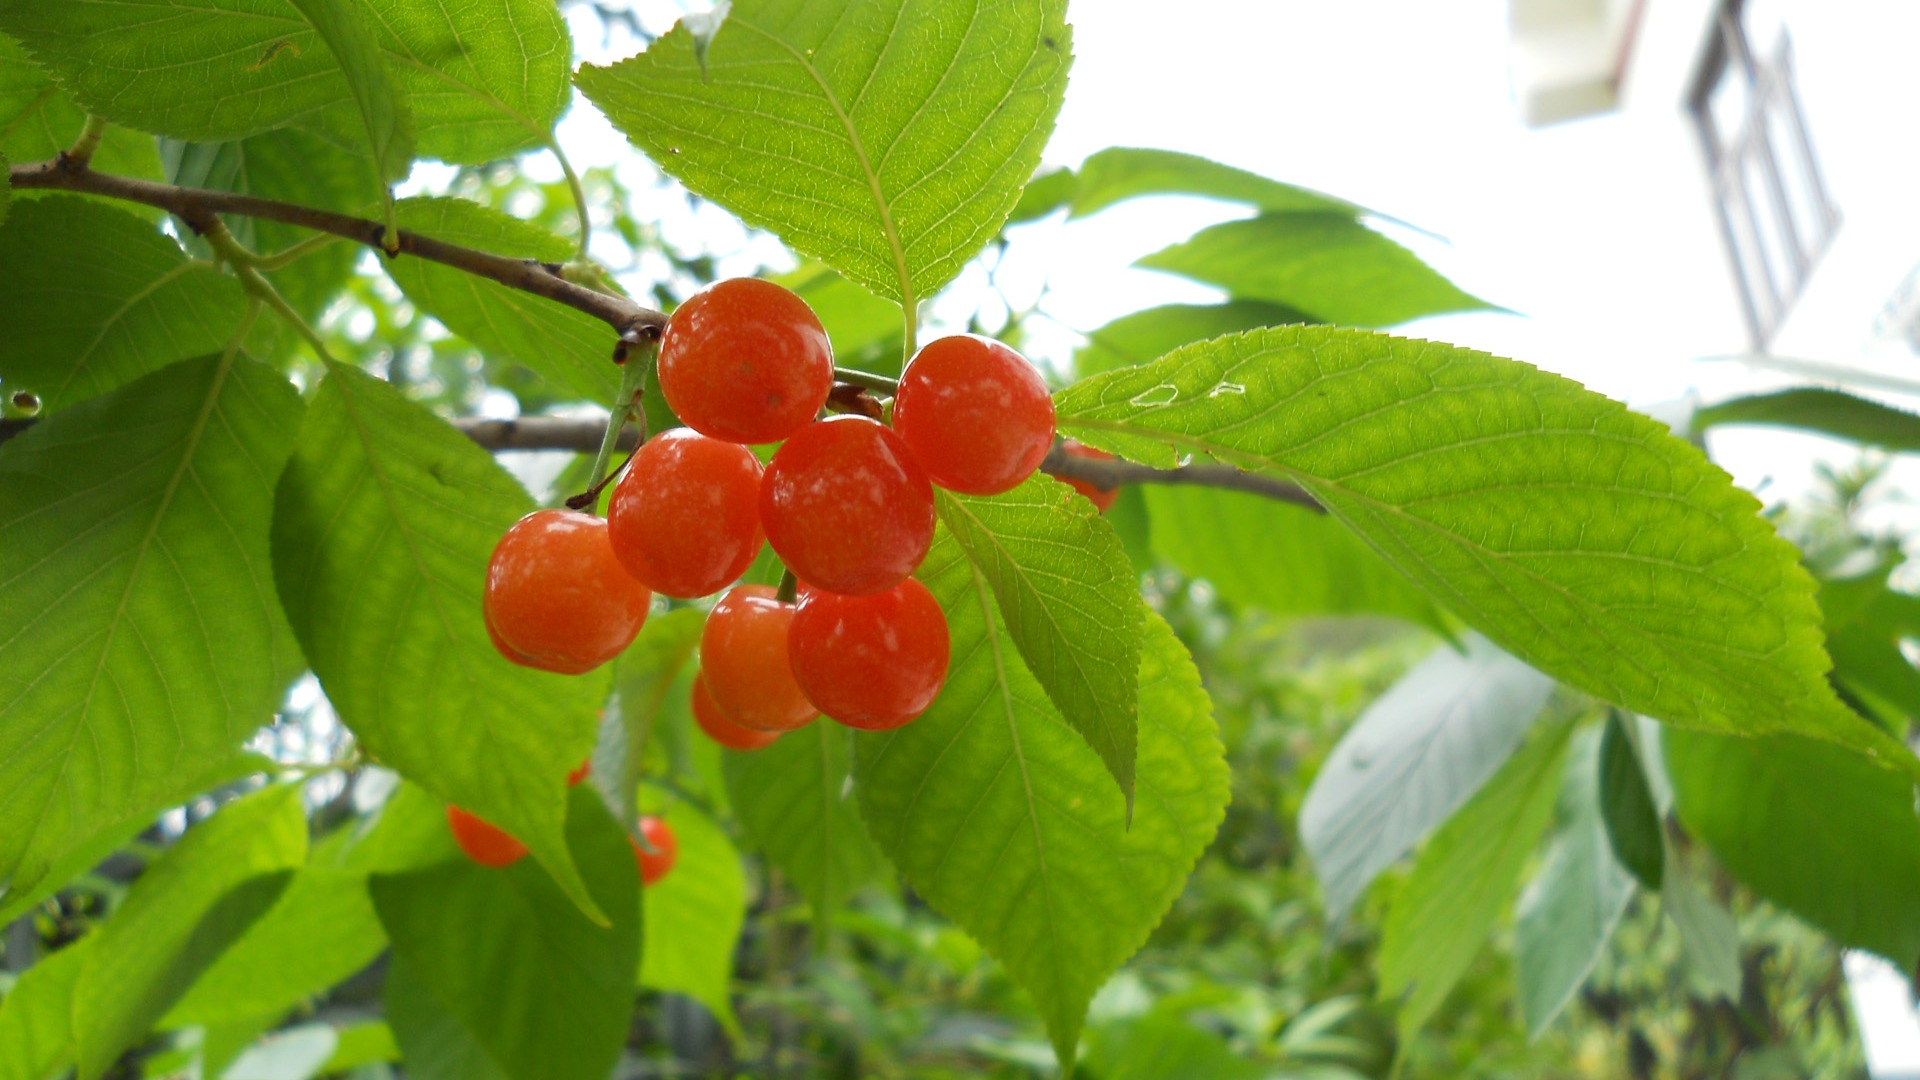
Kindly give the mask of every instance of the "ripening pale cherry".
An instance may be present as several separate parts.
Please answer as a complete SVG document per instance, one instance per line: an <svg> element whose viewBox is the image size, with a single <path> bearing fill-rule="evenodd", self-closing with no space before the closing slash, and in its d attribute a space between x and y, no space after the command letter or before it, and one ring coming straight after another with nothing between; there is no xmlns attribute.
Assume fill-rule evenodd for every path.
<svg viewBox="0 0 1920 1080"><path fill-rule="evenodd" d="M645 624L651 593L620 565L609 542L605 520L570 510L544 509L527 514L503 535L490 559L483 605L489 632L501 653L518 664L573 675L591 670L622 652Z"/></svg>
<svg viewBox="0 0 1920 1080"><path fill-rule="evenodd" d="M608 506L608 532L614 553L629 573L655 592L678 598L706 597L738 579L749 567L764 543L758 506L763 467L747 446L708 437L688 428L676 428L657 435L640 448L615 487Z"/></svg>
<svg viewBox="0 0 1920 1080"><path fill-rule="evenodd" d="M948 672L950 642L947 620L936 599L921 582L910 577L893 588L875 595L851 597L810 589L800 599L788 639L793 673L802 691L823 714L848 726L869 730L885 730L901 726L919 716L936 698Z"/></svg>
<svg viewBox="0 0 1920 1080"><path fill-rule="evenodd" d="M712 739L721 746L738 751L749 751L763 748L778 739L780 732L751 729L737 724L722 713L707 687L704 674L696 675L691 691L691 712L698 726Z"/></svg>
<svg viewBox="0 0 1920 1080"><path fill-rule="evenodd" d="M660 387L668 403L684 423L709 437L740 443L763 443L783 440L815 418L834 384L831 344L820 321L801 297L774 283L748 277L718 281L690 297L673 312L662 335L657 369Z"/></svg>
<svg viewBox="0 0 1920 1080"><path fill-rule="evenodd" d="M1037 469L1053 444L1056 411L1040 372L1015 350L986 337L964 334L940 338L924 346L905 368L895 400L893 426L935 484L952 491L980 495L998 494L1016 487Z"/></svg>
<svg viewBox="0 0 1920 1080"><path fill-rule="evenodd" d="M841 415L812 424L788 440L773 457L762 484L760 511L766 537L785 564L806 584L849 596L885 592L909 576L924 558L932 541L935 513L931 483L897 434L883 425L865 417Z"/></svg>
<svg viewBox="0 0 1920 1080"><path fill-rule="evenodd" d="M796 729L812 721L818 713L794 681L788 653L788 635L795 611L794 606L780 601L773 588L756 585L740 585L727 592L709 613L701 637L702 679L723 715L742 727L774 733Z"/></svg>
<svg viewBox="0 0 1920 1080"><path fill-rule="evenodd" d="M637 823L641 836L646 842L646 847L630 837L643 885L654 885L668 874L677 860L677 839L667 822L655 816L642 816Z"/></svg>
<svg viewBox="0 0 1920 1080"><path fill-rule="evenodd" d="M449 805L447 809L447 818L450 830L457 844L468 857L479 864L492 868L501 868L513 864L528 853L528 849L505 831L462 809Z"/></svg>
<svg viewBox="0 0 1920 1080"><path fill-rule="evenodd" d="M1101 514L1105 514L1119 497L1119 488L1103 488L1085 480L1069 477L1059 478L1091 501ZM1108 452L1084 445L1072 439L1066 439L1062 441L1062 451L1069 456L1087 460L1104 461L1115 460L1115 456Z"/></svg>

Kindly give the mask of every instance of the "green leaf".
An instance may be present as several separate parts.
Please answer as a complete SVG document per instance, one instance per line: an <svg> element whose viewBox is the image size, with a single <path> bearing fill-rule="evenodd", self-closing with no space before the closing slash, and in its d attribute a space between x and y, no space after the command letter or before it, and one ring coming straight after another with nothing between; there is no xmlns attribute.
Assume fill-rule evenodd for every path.
<svg viewBox="0 0 1920 1080"><path fill-rule="evenodd" d="M323 1075L333 1075L353 1070L365 1065L399 1060L399 1053L392 1030L387 1024L379 1021L370 1021L348 1025L335 1029L336 1039L335 1050L320 1070Z"/></svg>
<svg viewBox="0 0 1920 1080"><path fill-rule="evenodd" d="M1739 1001L1742 981L1737 923L1727 908L1705 892L1673 847L1665 848L1661 890L1662 910L1672 921L1679 935L1693 980L1707 995Z"/></svg>
<svg viewBox="0 0 1920 1080"><path fill-rule="evenodd" d="M1737 739L1670 730L1661 739L1681 821L1710 847L1729 873L1761 895L1829 933L1843 946L1872 950L1906 970L1920 961L1920 818L1916 820L1912 784L1834 747L1797 738Z"/></svg>
<svg viewBox="0 0 1920 1080"><path fill-rule="evenodd" d="M643 755L665 704L665 698L697 648L704 623L704 613L694 608L680 608L650 619L627 650L616 661L614 704L603 718L593 755L593 781L609 794L609 808L624 827L633 828L637 815L637 791L647 765Z"/></svg>
<svg viewBox="0 0 1920 1080"><path fill-rule="evenodd" d="M1600 773L1602 750L1600 731L1587 729L1574 737L1560 798L1558 826L1549 844L1542 869L1524 891L1517 905L1515 960L1521 1009L1531 1037L1538 1038L1580 987L1605 948L1635 891L1634 878L1613 856L1601 811Z"/></svg>
<svg viewBox="0 0 1920 1080"><path fill-rule="evenodd" d="M1027 183L1007 220L1006 225L1021 224L1043 218L1066 206L1076 190L1076 175L1072 169L1058 168L1036 173Z"/></svg>
<svg viewBox="0 0 1920 1080"><path fill-rule="evenodd" d="M1148 363L1180 346L1243 330L1315 321L1310 316L1293 308L1259 301L1236 300L1214 305L1179 304L1164 305L1125 315L1087 334L1088 343L1075 352L1074 369L1082 378L1105 371Z"/></svg>
<svg viewBox="0 0 1920 1080"><path fill-rule="evenodd" d="M365 872L315 863L299 869L270 909L200 977L159 1023L163 1028L226 1023L266 1014L276 1019L300 1002L337 984L370 964L387 945L367 890Z"/></svg>
<svg viewBox="0 0 1920 1080"><path fill-rule="evenodd" d="M483 351L509 358L591 401L609 403L618 391L619 369L610 359L617 335L603 322L573 308L443 265L415 257L389 261L387 272L412 301ZM532 224L460 198L420 198L404 199L395 206L400 227L437 239L514 257L558 262L573 255L573 244Z"/></svg>
<svg viewBox="0 0 1920 1080"><path fill-rule="evenodd" d="M1035 475L1010 492L986 498L938 492L936 504L942 523L991 588L1007 631L1025 664L1065 720L1095 750L1132 808L1136 780L1137 699L1142 609L1136 575L1114 531L1086 499L1053 478Z"/></svg>
<svg viewBox="0 0 1920 1080"><path fill-rule="evenodd" d="M0 225L4 225L9 213L11 197L10 164L3 150L0 150Z"/></svg>
<svg viewBox="0 0 1920 1080"><path fill-rule="evenodd" d="M87 114L62 93L47 73L30 59L23 45L0 33L0 154L21 165L53 158L76 141L85 123ZM102 171L145 179L159 179L162 171L153 136L124 128L108 127L90 165Z"/></svg>
<svg viewBox="0 0 1920 1080"><path fill-rule="evenodd" d="M591 923L539 868L524 861L497 871L463 859L407 874L374 876L369 882L375 905L391 939L394 955L465 1036L483 1049L493 1067L516 1080L604 1080L618 1059L631 1017L635 971L641 955L640 892L634 856L625 832L604 809L596 795L582 787L571 792L566 840L596 905L610 916L610 926ZM401 1015L389 1016L410 1066L430 1068L428 1057L415 1053Z"/></svg>
<svg viewBox="0 0 1920 1080"><path fill-rule="evenodd" d="M420 154L455 164L479 165L546 144L569 95L571 44L563 16L551 0L465 0L456 6L434 0L381 0L360 5L377 35L395 79L410 101Z"/></svg>
<svg viewBox="0 0 1920 1080"><path fill-rule="evenodd" d="M62 857L138 815L151 815L202 790L198 782L232 764L238 745L269 718L299 660L275 597L267 553L271 487L289 453L299 417L300 401L288 382L252 361L211 357L180 363L55 414L0 446L0 637L0 844L0 878L10 893L30 891Z"/></svg>
<svg viewBox="0 0 1920 1080"><path fill-rule="evenodd" d="M1070 1073L1084 1011L1094 991L1141 946L1180 892L1193 865L1215 835L1229 796L1229 778L1209 701L1185 649L1158 616L1148 616L1139 661L1138 795L1129 825L1127 801L1108 783L1106 766L1059 714L1013 648L983 572L968 562L957 542L943 532L918 573L946 609L952 636L952 661L945 689L929 710L909 726L857 738L860 809L876 842L921 897L986 947L1033 997L1066 1073Z"/></svg>
<svg viewBox="0 0 1920 1080"><path fill-rule="evenodd" d="M309 1080L320 1073L335 1056L339 1038L329 1024L311 1023L282 1029L271 1033L247 1046L216 1074L211 1070L203 1070L203 1075L218 1075L221 1080Z"/></svg>
<svg viewBox="0 0 1920 1080"><path fill-rule="evenodd" d="M751 844L792 881L809 903L817 919L824 922L877 871L879 858L862 825L851 777L853 756L848 729L821 719L755 752L725 752L724 777L731 805Z"/></svg>
<svg viewBox="0 0 1920 1080"><path fill-rule="evenodd" d="M1281 304L1311 314L1311 321L1361 327L1383 327L1438 313L1500 309L1462 291L1402 246L1344 214L1330 213L1269 214L1209 227L1187 240L1141 258L1134 265L1180 275L1224 289L1236 298Z"/></svg>
<svg viewBox="0 0 1920 1080"><path fill-rule="evenodd" d="M258 133L302 118L325 123L340 138L361 133L341 64L308 18L286 0L135 0L111 5L0 0L0 29L19 38L31 56L53 74L83 109L129 127L185 139L220 141Z"/></svg>
<svg viewBox="0 0 1920 1080"><path fill-rule="evenodd" d="M1086 1068L1102 1080L1261 1080L1274 1075L1260 1063L1240 1057L1221 1036L1164 1012L1152 1012L1140 1017L1093 1030Z"/></svg>
<svg viewBox="0 0 1920 1080"><path fill-rule="evenodd" d="M0 352L0 382L37 393L49 410L106 392L178 360L221 350L241 321L247 304L237 279L189 261L176 243L139 217L96 201L66 195L22 200L0 232L0 274L9 284L0 294L0 324L7 327L7 348Z"/></svg>
<svg viewBox="0 0 1920 1080"><path fill-rule="evenodd" d="M499 537L533 504L524 491L483 449L387 384L350 368L333 366L313 399L300 439L279 486L274 517L274 567L282 603L331 702L371 755L448 800L505 829L526 844L584 910L598 915L564 844L565 777L590 752L595 714L606 688L605 676L566 677L527 669L505 660L490 643L481 608L487 562Z"/></svg>
<svg viewBox="0 0 1920 1080"><path fill-rule="evenodd" d="M1771 426L1810 431L1902 452L1920 452L1920 415L1830 388L1803 387L1736 398L1695 410L1690 424L1695 434L1722 424Z"/></svg>
<svg viewBox="0 0 1920 1080"><path fill-rule="evenodd" d="M1256 495L1186 486L1143 485L1150 518L1154 553L1189 576L1207 579L1225 600L1283 615L1370 614L1394 616L1448 635L1453 631L1431 597L1391 566L1344 525L1329 516Z"/></svg>
<svg viewBox="0 0 1920 1080"><path fill-rule="evenodd" d="M82 1080L100 1076L123 1052L135 1046L191 982L271 905L306 854L307 832L299 785L276 785L226 805L210 818L188 829L176 845L140 877L114 915L102 926L75 984L73 1018Z"/></svg>
<svg viewBox="0 0 1920 1080"><path fill-rule="evenodd" d="M396 85L361 13L374 7L351 0L288 0L317 32L338 63L360 117L381 180L389 182L404 180L411 168L413 152L412 118L408 100Z"/></svg>
<svg viewBox="0 0 1920 1080"><path fill-rule="evenodd" d="M43 958L27 969L0 1002L0 1080L42 1080L62 1073L74 1063L73 998L76 982L95 944L90 936Z"/></svg>
<svg viewBox="0 0 1920 1080"><path fill-rule="evenodd" d="M1619 714L1610 712L1601 746L1598 799L1605 828L1615 857L1649 890L1660 891L1665 857L1665 842L1660 810L1655 803L1634 737Z"/></svg>
<svg viewBox="0 0 1920 1080"><path fill-rule="evenodd" d="M885 375L897 375L901 369L903 325L899 306L849 281L833 270L819 263L809 263L772 280L798 293L819 317L830 338L836 364Z"/></svg>
<svg viewBox="0 0 1920 1080"><path fill-rule="evenodd" d="M1038 163L1064 94L1071 46L1062 0L1015 4L951 3L940 0L878 0L852 8L793 0L738 0L702 62L684 23L629 60L607 67L583 66L574 77L582 92L661 167L684 184L874 292L909 307L937 292L998 232Z"/></svg>
<svg viewBox="0 0 1920 1080"><path fill-rule="evenodd" d="M674 831L679 851L673 872L644 890L645 951L639 974L639 986L686 994L703 1004L737 1041L743 1036L728 994L746 909L746 883L739 854L718 825L686 801L664 802L648 810L662 815Z"/></svg>
<svg viewBox="0 0 1920 1080"><path fill-rule="evenodd" d="M1147 195L1192 195L1245 204L1269 213L1328 213L1354 217L1371 212L1341 199L1274 180L1202 157L1163 149L1112 147L1089 156L1081 167L1079 181L1072 198L1071 217L1085 217L1120 201Z"/></svg>
<svg viewBox="0 0 1920 1080"><path fill-rule="evenodd" d="M408 1077L423 1080L515 1080L491 1056L479 1040L478 1032L461 1021L401 954L391 956L383 988L383 1003L401 1061L406 1067Z"/></svg>
<svg viewBox="0 0 1920 1080"><path fill-rule="evenodd" d="M1546 704L1554 682L1476 635L1469 636L1465 653L1444 646L1436 650L1373 703L1333 749L1308 790L1298 818L1302 840L1314 864L1330 919L1341 920L1380 872L1399 859L1473 797L1518 748Z"/></svg>
<svg viewBox="0 0 1920 1080"><path fill-rule="evenodd" d="M1445 1000L1479 950L1517 888L1519 875L1551 820L1563 771L1564 755L1572 725L1559 721L1542 728L1461 811L1441 828L1423 850L1410 877L1391 908L1384 927L1380 958L1380 998L1401 1001L1396 1026L1402 1050Z"/></svg>
<svg viewBox="0 0 1920 1080"><path fill-rule="evenodd" d="M1353 330L1292 327L1247 332L1179 349L1150 365L1095 376L1057 395L1062 430L1136 460L1172 465L1181 453L1202 453L1242 468L1293 478L1405 574L1502 648L1578 689L1673 724L1726 733L1792 732L1841 742L1920 775L1912 754L1841 705L1829 688L1812 583L1793 550L1758 514L1758 502L1666 427L1555 375L1471 350Z"/></svg>
<svg viewBox="0 0 1920 1080"><path fill-rule="evenodd" d="M284 129L233 142L213 144L162 141L162 154L169 183L262 196L348 214L366 214L381 184L372 162L363 154L346 151L320 137L297 129ZM304 315L313 320L337 298L363 248L340 239L268 275L285 298ZM263 255L279 252L315 235L309 230L262 219L234 216L227 221L237 240Z"/></svg>

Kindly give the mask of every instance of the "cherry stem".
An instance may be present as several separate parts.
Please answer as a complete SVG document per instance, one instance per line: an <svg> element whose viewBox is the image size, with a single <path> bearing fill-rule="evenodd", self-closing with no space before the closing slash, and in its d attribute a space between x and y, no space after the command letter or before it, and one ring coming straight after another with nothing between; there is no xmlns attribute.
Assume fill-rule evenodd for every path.
<svg viewBox="0 0 1920 1080"><path fill-rule="evenodd" d="M622 377L590 475L591 479L587 491L566 500L566 505L571 509L591 511L603 489L619 472L608 470L622 430L631 419L644 424L644 415L638 405L645 374L653 359L653 352L648 350L636 358L629 354L629 344L623 340L616 350L616 358L621 365ZM646 433L642 429L642 443Z"/></svg>
<svg viewBox="0 0 1920 1080"><path fill-rule="evenodd" d="M783 568L783 573L778 585L775 598L781 603L790 605L796 603L798 581L791 569Z"/></svg>
<svg viewBox="0 0 1920 1080"><path fill-rule="evenodd" d="M834 379L838 382L850 384L891 396L897 393L900 384L897 379L856 369L837 367L833 369Z"/></svg>

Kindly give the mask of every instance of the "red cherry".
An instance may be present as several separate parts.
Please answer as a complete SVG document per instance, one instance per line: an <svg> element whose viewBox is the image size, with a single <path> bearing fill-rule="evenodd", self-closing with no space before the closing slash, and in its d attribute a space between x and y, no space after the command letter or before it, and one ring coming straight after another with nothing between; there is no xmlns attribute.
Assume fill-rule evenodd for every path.
<svg viewBox="0 0 1920 1080"><path fill-rule="evenodd" d="M633 846L643 885L654 885L673 868L677 858L677 841L670 827L661 818L643 815L638 822L639 831L651 851L630 837L630 844Z"/></svg>
<svg viewBox="0 0 1920 1080"><path fill-rule="evenodd" d="M458 807L449 805L447 809L448 824L458 846L475 862L491 868L501 868L513 864L528 853L528 849L509 834L480 818Z"/></svg>
<svg viewBox="0 0 1920 1080"><path fill-rule="evenodd" d="M848 726L869 730L885 730L901 726L921 714L934 701L946 678L949 659L949 632L945 614L927 587L911 577L886 592L855 598L812 589L801 597L789 636L789 653L795 679L810 701L824 714Z"/></svg>
<svg viewBox="0 0 1920 1080"><path fill-rule="evenodd" d="M1078 491L1092 502L1102 515L1112 506L1119 496L1119 488L1103 488L1085 480L1069 477L1058 478ZM1063 439L1062 450L1066 455L1087 460L1116 460L1113 454L1084 445L1072 439Z"/></svg>
<svg viewBox="0 0 1920 1080"><path fill-rule="evenodd" d="M761 491L760 514L766 535L776 552L799 579L813 586L849 596L884 592L909 576L927 554L933 534L935 513L930 482L902 440L891 429L865 417L841 415L811 425L784 443L767 468Z"/></svg>
<svg viewBox="0 0 1920 1080"><path fill-rule="evenodd" d="M576 786L588 777L591 772L591 760L583 760L579 766L568 774L567 781L569 787Z"/></svg>
<svg viewBox="0 0 1920 1080"><path fill-rule="evenodd" d="M1039 371L1016 351L997 341L966 333L940 338L923 347L906 367L895 397L893 425L935 484L953 491L982 495L998 494L1016 487L1037 469L1051 447L1055 432L1055 409Z"/></svg>
<svg viewBox="0 0 1920 1080"><path fill-rule="evenodd" d="M788 635L795 608L778 600L772 587L742 584L727 592L711 611L704 626L701 641L702 678L720 712L739 726L761 731L778 732L800 728L818 714L795 683L788 655Z"/></svg>
<svg viewBox="0 0 1920 1080"><path fill-rule="evenodd" d="M684 423L707 436L739 443L762 443L784 440L812 420L824 404L833 382L831 345L822 324L802 298L778 285L757 279L739 278L716 282L689 298L673 312L662 337L658 361L658 380L667 402Z"/></svg>
<svg viewBox="0 0 1920 1080"><path fill-rule="evenodd" d="M710 595L741 577L756 557L764 540L758 516L758 495L763 467L746 446L707 437L685 427L660 433L640 448L613 491L608 509L609 538L618 559L632 575L653 590L672 597L689 598Z"/></svg>
<svg viewBox="0 0 1920 1080"><path fill-rule="evenodd" d="M759 749L771 744L779 737L779 732L750 729L735 723L724 715L713 700L703 675L696 675L691 692L691 707L694 719L700 728L717 743L727 748L739 751L749 751Z"/></svg>
<svg viewBox="0 0 1920 1080"><path fill-rule="evenodd" d="M495 548L489 565L484 602L486 618L497 647L509 660L545 670L573 674L589 671L622 652L644 625L651 597L649 591L622 568L609 543L604 519L568 510L548 509L529 513L508 530Z"/></svg>

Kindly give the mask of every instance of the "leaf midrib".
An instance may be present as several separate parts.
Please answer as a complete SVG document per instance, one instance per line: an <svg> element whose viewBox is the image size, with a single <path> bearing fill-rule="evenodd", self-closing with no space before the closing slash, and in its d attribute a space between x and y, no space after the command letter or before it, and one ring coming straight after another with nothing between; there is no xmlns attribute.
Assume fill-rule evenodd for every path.
<svg viewBox="0 0 1920 1080"><path fill-rule="evenodd" d="M816 84L844 130L869 187L894 263L900 289L900 302L909 319L913 320L917 305L903 247L891 208L861 137L850 117L815 65L801 52L779 37L735 15L728 22L761 36L787 53Z"/></svg>

